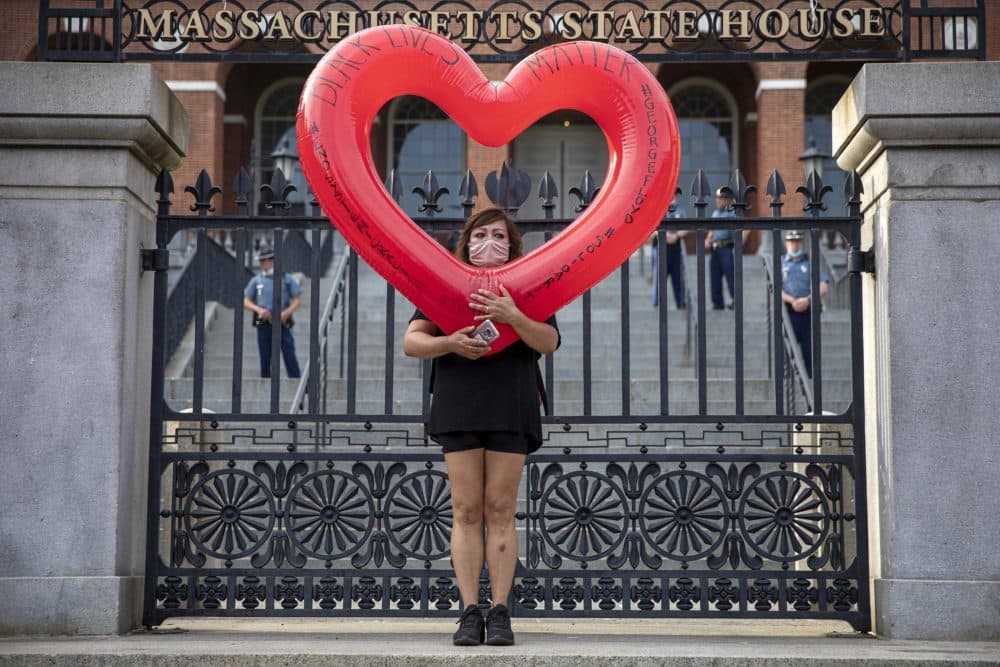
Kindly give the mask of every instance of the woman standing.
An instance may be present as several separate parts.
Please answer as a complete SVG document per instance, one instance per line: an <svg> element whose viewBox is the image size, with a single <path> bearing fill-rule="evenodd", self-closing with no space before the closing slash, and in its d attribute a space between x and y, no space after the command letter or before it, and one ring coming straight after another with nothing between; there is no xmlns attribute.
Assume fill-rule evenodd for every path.
<svg viewBox="0 0 1000 667"><path fill-rule="evenodd" d="M553 353L561 341L554 316L543 322L532 320L521 311L502 284L498 293L482 289L470 295L470 308L481 313L473 319L509 324L521 338L497 354L485 356L490 350L487 342L473 336L474 325L446 335L419 310L412 317L402 343L406 355L434 361L431 385L433 396L428 427L429 437L442 446L451 490L454 518L451 540L452 560L464 609L454 640L455 645L510 645L515 642L506 605L512 583L518 550L515 522L516 494L527 455L541 446L540 401L546 400L537 361L541 355ZM518 229L503 210L491 207L472 216L464 225L454 252L460 260L482 268L502 265L522 255L522 241ZM493 605L485 619L478 605L478 580L485 559L489 573ZM484 545L482 525L485 518L486 536Z"/></svg>

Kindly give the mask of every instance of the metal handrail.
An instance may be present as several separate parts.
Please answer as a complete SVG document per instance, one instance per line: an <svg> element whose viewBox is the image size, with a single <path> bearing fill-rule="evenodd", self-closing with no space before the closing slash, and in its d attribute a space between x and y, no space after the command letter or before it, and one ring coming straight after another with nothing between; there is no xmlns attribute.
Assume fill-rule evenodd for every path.
<svg viewBox="0 0 1000 667"><path fill-rule="evenodd" d="M319 333L319 352L315 357L321 361L322 373L320 384L325 384L326 354L330 325L333 320L333 312L339 302L339 295L343 293L346 285L347 267L351 248L346 247L342 257L334 273L333 284L323 309ZM305 409L305 399L308 394L308 388L309 378L312 371L311 360L305 364L297 389L290 404L292 414L301 414Z"/></svg>
<svg viewBox="0 0 1000 667"><path fill-rule="evenodd" d="M781 327L783 346L786 356L790 363L785 365L791 372L802 392L806 405L807 411L813 411L813 395L801 350L798 344L793 343L794 337L787 309L781 307ZM768 294L773 294L774 288L774 283L767 257L762 257ZM768 321L774 321L774 315L772 311L772 300L767 298L768 310Z"/></svg>

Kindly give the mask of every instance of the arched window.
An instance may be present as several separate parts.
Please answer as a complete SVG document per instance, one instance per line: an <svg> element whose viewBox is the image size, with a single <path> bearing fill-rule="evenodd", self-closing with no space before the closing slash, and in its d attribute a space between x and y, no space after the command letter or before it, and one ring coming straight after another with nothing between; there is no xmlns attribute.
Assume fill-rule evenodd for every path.
<svg viewBox="0 0 1000 667"><path fill-rule="evenodd" d="M253 178L256 186L270 182L277 165L274 155L285 155L294 156L294 167L291 173L285 173L286 179L298 189L288 200L294 205L303 205L308 187L297 159L298 155L295 134L295 119L304 80L296 78L278 81L263 92L259 100L256 111L253 150Z"/></svg>
<svg viewBox="0 0 1000 667"><path fill-rule="evenodd" d="M844 215L843 185L845 174L838 167L832 156L832 110L851 82L847 77L832 76L819 79L809 84L806 91L805 102L805 125L804 148L808 148L810 141L814 141L817 149L828 156L823 162L822 176L824 184L833 186L833 192L824 198L829 213L833 215Z"/></svg>
<svg viewBox="0 0 1000 667"><path fill-rule="evenodd" d="M437 200L444 210L438 216L461 217L462 211L458 194L458 187L466 169L466 134L438 108L423 98L408 95L394 101L390 110L389 138L388 145L389 155L388 166L396 169L397 177L403 187L403 196L400 203L404 211L413 218L425 215L419 211L420 198L412 193L412 188L421 185L426 174L430 169L435 172L440 186L448 188L449 194Z"/></svg>
<svg viewBox="0 0 1000 667"><path fill-rule="evenodd" d="M736 122L736 106L725 91L709 81L689 80L673 88L669 95L678 120L682 145L682 161L678 185L685 193L684 201L688 201L687 197L692 180L699 169L704 171L712 188L727 184L736 165L737 149Z"/></svg>

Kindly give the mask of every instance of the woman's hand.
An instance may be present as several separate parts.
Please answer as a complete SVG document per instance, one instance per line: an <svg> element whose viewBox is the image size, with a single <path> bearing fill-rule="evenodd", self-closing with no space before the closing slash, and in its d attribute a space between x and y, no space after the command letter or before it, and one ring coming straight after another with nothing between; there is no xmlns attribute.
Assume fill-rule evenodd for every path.
<svg viewBox="0 0 1000 667"><path fill-rule="evenodd" d="M450 351L463 357L472 360L476 360L488 353L490 349L489 345L484 341L477 338L473 338L469 336L474 330L475 326L469 326L458 330L446 337Z"/></svg>
<svg viewBox="0 0 1000 667"><path fill-rule="evenodd" d="M481 289L469 296L473 301L469 303L470 307L483 313L474 317L475 321L482 321L487 319L504 324L513 325L518 322L524 317L506 288L500 284L501 295L496 294L489 290Z"/></svg>

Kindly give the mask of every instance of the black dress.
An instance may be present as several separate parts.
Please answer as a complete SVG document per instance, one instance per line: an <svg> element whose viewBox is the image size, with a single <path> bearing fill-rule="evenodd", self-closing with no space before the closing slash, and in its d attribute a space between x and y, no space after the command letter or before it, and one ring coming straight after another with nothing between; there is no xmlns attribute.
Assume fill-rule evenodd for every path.
<svg viewBox="0 0 1000 667"><path fill-rule="evenodd" d="M519 339L499 352L473 361L452 353L435 358L433 362L430 391L433 395L427 432L433 437L448 433L494 431L522 434L532 442L529 453L538 449L542 442L540 406L548 403L538 363L541 355ZM431 320L418 309L410 320ZM545 321L558 330L555 315Z"/></svg>

